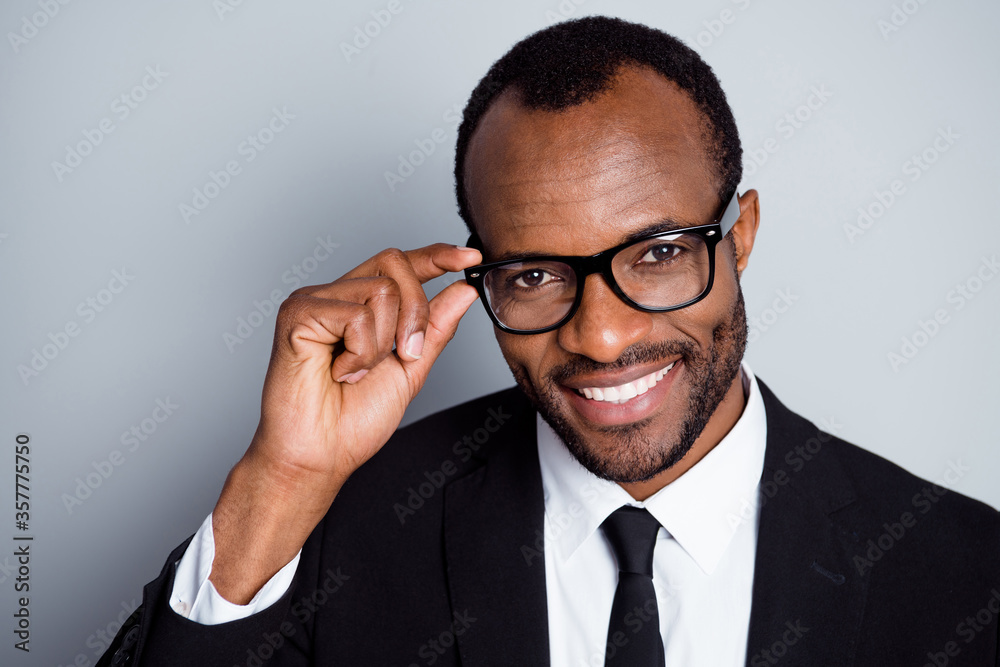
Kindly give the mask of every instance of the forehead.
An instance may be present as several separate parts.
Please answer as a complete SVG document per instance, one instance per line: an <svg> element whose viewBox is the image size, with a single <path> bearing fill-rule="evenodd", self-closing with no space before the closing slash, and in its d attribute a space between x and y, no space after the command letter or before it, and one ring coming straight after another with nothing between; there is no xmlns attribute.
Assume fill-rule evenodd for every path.
<svg viewBox="0 0 1000 667"><path fill-rule="evenodd" d="M560 111L530 110L519 105L516 92L508 91L499 96L484 115L470 141L466 158L465 185L470 209L488 258L521 252L584 255L615 245L638 231L670 220L681 226L707 223L718 206L717 177L705 150L706 121L689 96L674 83L646 68L627 68L615 75L611 88L593 100Z"/></svg>

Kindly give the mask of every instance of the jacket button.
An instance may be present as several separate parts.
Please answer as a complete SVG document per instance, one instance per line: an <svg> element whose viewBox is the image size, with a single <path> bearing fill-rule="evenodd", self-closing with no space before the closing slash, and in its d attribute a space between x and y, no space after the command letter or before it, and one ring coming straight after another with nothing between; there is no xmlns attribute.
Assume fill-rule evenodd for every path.
<svg viewBox="0 0 1000 667"><path fill-rule="evenodd" d="M133 626L125 635L121 648L125 649L130 648L136 643L140 632L139 626Z"/></svg>
<svg viewBox="0 0 1000 667"><path fill-rule="evenodd" d="M131 660L130 649L136 644L140 630L138 626L133 626L126 634L120 647L116 652L111 663L112 667L121 667L128 664Z"/></svg>

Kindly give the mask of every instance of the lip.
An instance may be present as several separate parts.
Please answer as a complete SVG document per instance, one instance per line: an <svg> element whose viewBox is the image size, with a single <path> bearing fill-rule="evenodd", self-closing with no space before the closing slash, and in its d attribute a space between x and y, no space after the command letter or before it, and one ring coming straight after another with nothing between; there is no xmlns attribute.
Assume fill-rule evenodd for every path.
<svg viewBox="0 0 1000 667"><path fill-rule="evenodd" d="M630 367L597 375L584 375L575 377L568 381L560 384L564 387L568 387L575 390L582 389L586 387L611 387L635 381L654 372L658 371L670 365L670 361L661 361L643 366ZM680 357L672 361L675 363L681 361Z"/></svg>
<svg viewBox="0 0 1000 667"><path fill-rule="evenodd" d="M652 367L643 367L638 371L630 368L619 373L602 375L600 379L588 380L584 378L574 378L572 382L559 385L567 400L579 416L585 421L600 425L618 425L631 423L646 418L657 410L669 394L676 377L685 368L682 359L676 359L673 367L652 389L622 404L613 403L588 399L577 391L577 387L612 386L635 380L656 370L663 368L670 364L665 363Z"/></svg>

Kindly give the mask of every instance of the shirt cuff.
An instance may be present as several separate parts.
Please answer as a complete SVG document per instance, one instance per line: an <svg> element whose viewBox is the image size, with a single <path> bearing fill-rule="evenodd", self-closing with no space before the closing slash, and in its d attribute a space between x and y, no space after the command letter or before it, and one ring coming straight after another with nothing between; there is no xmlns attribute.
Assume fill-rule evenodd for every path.
<svg viewBox="0 0 1000 667"><path fill-rule="evenodd" d="M215 548L211 514L209 514L189 544L182 558L177 562L174 582L169 604L176 613L192 621L205 625L214 625L242 619L265 609L281 598L290 586L301 555L301 549L293 559L268 580L247 605L237 605L222 597L209 579L215 555Z"/></svg>

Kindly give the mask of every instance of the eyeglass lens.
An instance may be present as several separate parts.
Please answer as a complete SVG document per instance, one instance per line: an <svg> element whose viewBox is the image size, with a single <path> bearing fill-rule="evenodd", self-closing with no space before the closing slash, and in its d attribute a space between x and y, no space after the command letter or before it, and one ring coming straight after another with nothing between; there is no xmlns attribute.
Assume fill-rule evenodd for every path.
<svg viewBox="0 0 1000 667"><path fill-rule="evenodd" d="M690 233L677 233L641 240L622 249L612 258L612 274L622 292L639 305L650 308L667 308L684 303L700 296L707 287L711 265L707 246L701 235ZM489 306L499 321L511 329L528 330L545 328L556 324L570 312L580 286L573 267L565 263L551 260L526 260L490 269L484 277Z"/></svg>

